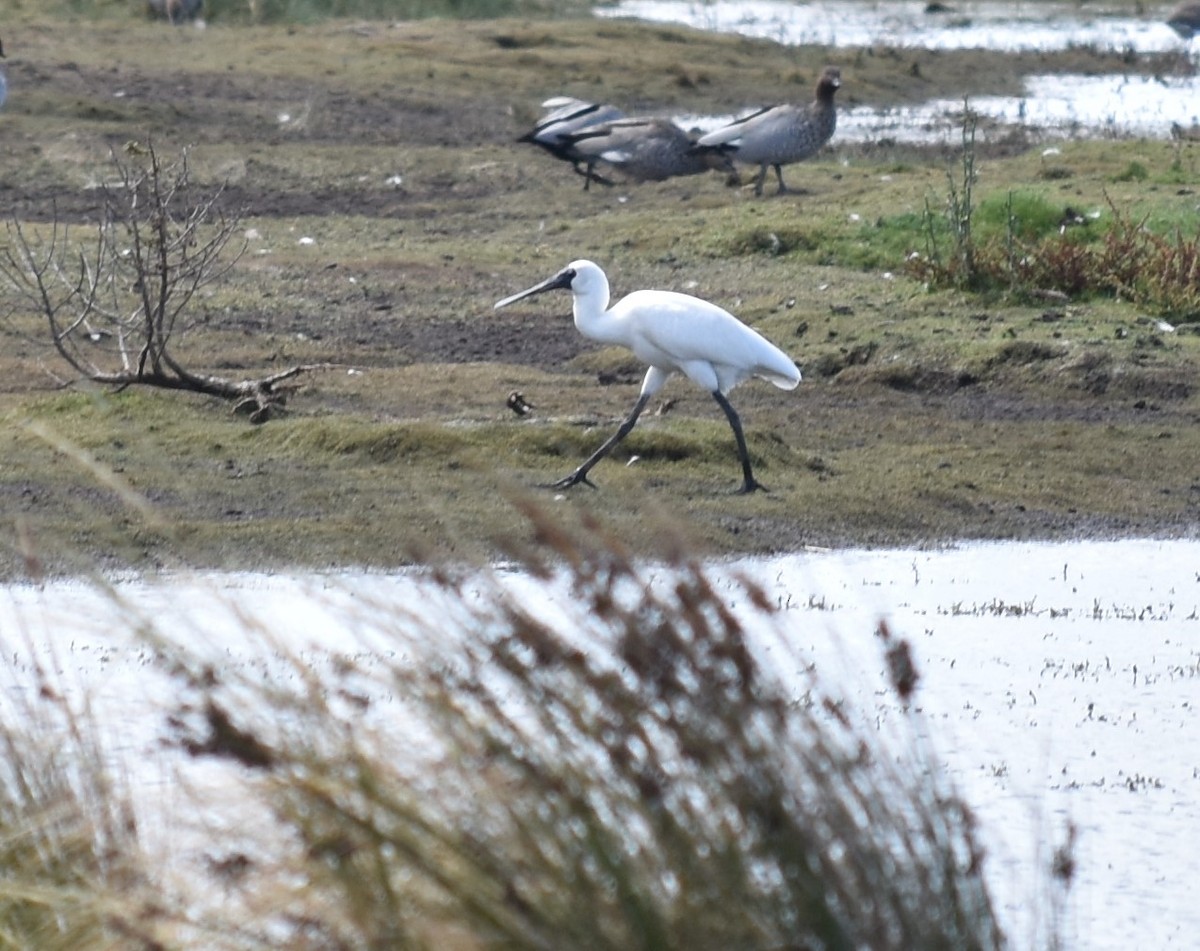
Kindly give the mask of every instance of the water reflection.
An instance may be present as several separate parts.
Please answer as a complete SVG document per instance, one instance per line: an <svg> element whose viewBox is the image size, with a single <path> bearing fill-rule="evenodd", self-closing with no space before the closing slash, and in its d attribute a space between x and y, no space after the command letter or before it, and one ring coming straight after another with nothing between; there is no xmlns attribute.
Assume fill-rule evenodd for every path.
<svg viewBox="0 0 1200 951"><path fill-rule="evenodd" d="M969 107L983 119L1007 128L1021 128L1044 140L1110 137L1171 138L1174 127L1193 131L1200 123L1200 78L1166 78L1116 75L1106 76L1048 75L1027 77L1025 97L985 96L969 99ZM865 105L840 111L838 137L849 142L875 142L884 139L907 143L957 143L961 137L964 100L933 100L917 106L879 110Z"/></svg>
<svg viewBox="0 0 1200 951"><path fill-rule="evenodd" d="M1129 9L1072 3L965 3L949 0L940 12L926 12L931 5L923 1L874 3L814 2L799 4L769 0L690 2L683 0L623 0L615 6L597 10L597 15L689 24L702 29L768 38L781 43L846 47L888 46L933 49L985 49L1003 51L1053 51L1076 47L1118 51L1161 52L1181 49L1181 40L1166 23L1166 11L1154 10L1134 17Z"/></svg>
<svg viewBox="0 0 1200 951"><path fill-rule="evenodd" d="M1182 50L1186 46L1165 22L1165 11L1158 10L1139 16L1091 5L967 3L938 14L927 13L924 2L791 4L765 0L746 3L688 3L675 0L627 0L597 14L683 23L704 29L770 38L784 43L858 47L880 44L910 48L1056 51L1081 46L1108 52L1157 53ZM1200 81L1198 77L1044 75L1028 77L1023 97L983 96L970 100L970 106L986 123L999 126L1003 132L1018 128L1039 139L1114 137L1171 138L1174 126L1186 130L1200 129ZM870 106L849 107L839 112L838 140L851 142L954 143L961 137L963 100L934 100L922 104L881 110ZM684 116L679 121L708 128L731 117Z"/></svg>

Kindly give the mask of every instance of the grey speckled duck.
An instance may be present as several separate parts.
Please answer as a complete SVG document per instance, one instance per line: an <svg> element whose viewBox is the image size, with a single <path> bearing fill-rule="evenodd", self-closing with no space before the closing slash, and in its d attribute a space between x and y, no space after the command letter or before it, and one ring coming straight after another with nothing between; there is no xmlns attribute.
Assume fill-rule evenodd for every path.
<svg viewBox="0 0 1200 951"><path fill-rule="evenodd" d="M181 24L188 20L195 20L201 15L203 8L203 0L147 0L147 7L152 14L165 17L173 24Z"/></svg>
<svg viewBox="0 0 1200 951"><path fill-rule="evenodd" d="M542 107L547 111L532 130L519 138L518 142L527 142L541 147L555 157L571 163L578 174L585 175L585 190L593 178L605 184L612 183L593 175L590 166L586 171L582 166L588 164L588 158L576 150L570 141L572 135L591 125L621 118L624 114L614 105L592 103L568 97L554 97L543 102Z"/></svg>
<svg viewBox="0 0 1200 951"><path fill-rule="evenodd" d="M1182 3L1173 10L1166 22L1183 40L1190 41L1200 30L1200 2L1189 1Z"/></svg>
<svg viewBox="0 0 1200 951"><path fill-rule="evenodd" d="M787 190L782 177L781 166L801 161L817 153L831 139L836 127L834 96L841 84L840 69L826 66L818 81L815 100L808 105L784 104L762 109L700 137L697 144L701 148L721 147L730 150L736 161L760 165L754 193L761 196L768 166L773 166L781 193Z"/></svg>
<svg viewBox="0 0 1200 951"><path fill-rule="evenodd" d="M637 117L616 119L592 125L566 137L571 147L587 163L588 179L585 183L585 191L598 163L602 163L621 172L626 179L637 181L661 181L671 177L699 174L711 170L733 173L735 168L725 148L695 150L696 139L669 119L654 117Z"/></svg>

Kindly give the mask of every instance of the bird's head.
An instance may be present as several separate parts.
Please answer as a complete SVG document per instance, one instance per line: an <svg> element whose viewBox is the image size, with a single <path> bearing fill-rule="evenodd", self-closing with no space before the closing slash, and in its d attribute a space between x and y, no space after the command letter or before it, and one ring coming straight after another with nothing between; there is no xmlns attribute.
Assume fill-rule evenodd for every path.
<svg viewBox="0 0 1200 951"><path fill-rule="evenodd" d="M842 83L840 69L833 66L827 66L819 77L817 87L817 97L822 100L831 101Z"/></svg>
<svg viewBox="0 0 1200 951"><path fill-rule="evenodd" d="M493 307L497 310L522 299L556 289L570 289L575 296L585 295L596 289L607 288L607 280L601 269L591 261L578 260L573 262L553 276L525 290L498 301Z"/></svg>

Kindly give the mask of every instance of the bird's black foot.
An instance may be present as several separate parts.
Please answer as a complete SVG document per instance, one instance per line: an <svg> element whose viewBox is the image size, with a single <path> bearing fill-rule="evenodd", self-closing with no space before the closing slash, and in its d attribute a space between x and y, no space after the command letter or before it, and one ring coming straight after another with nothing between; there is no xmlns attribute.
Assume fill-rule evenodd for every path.
<svg viewBox="0 0 1200 951"><path fill-rule="evenodd" d="M748 479L739 490L738 489L736 494L745 495L758 491L769 493L770 489L753 479Z"/></svg>
<svg viewBox="0 0 1200 951"><path fill-rule="evenodd" d="M585 177L584 191L589 190L590 184L593 182L606 187L614 187L615 182L600 175L594 172L590 172L576 168L576 172Z"/></svg>
<svg viewBox="0 0 1200 951"><path fill-rule="evenodd" d="M580 484L584 484L594 489L598 488L590 480L586 471L581 471L577 470L566 477L555 482L544 484L540 487L551 489L568 489Z"/></svg>

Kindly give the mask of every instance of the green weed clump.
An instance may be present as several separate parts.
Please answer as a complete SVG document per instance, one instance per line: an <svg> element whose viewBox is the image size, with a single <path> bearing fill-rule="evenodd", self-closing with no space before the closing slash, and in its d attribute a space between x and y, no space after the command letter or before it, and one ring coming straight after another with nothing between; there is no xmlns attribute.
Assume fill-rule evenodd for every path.
<svg viewBox="0 0 1200 951"><path fill-rule="evenodd" d="M767 655L704 568L682 555L652 569L636 562L594 522L574 532L529 507L539 547L519 555L526 571L570 590L569 607L550 607L476 573L432 572L420 604L381 607L359 620L364 644L348 645L328 676L296 659L296 675L251 685L184 659L187 750L240 763L254 775L295 848L291 864L242 856L238 895L269 894L271 909L260 924L292 948L670 948L983 949L1003 946L985 886L970 810L947 789L937 765L915 749L881 749L877 731L823 692L780 630L762 590L745 580L733 596L753 606L763 627L779 634ZM883 631L893 687L907 699L917 682L905 645ZM370 700L381 693L398 699L404 713L375 714Z"/></svg>
<svg viewBox="0 0 1200 951"><path fill-rule="evenodd" d="M1190 233L1177 223L1169 237L1150 229L1147 217L1136 221L1109 200L1111 218L1106 228L1098 229L1072 209L1065 209L1029 191L1009 190L1002 199L975 200L975 113L965 109L960 174L947 173L948 194L941 214L928 199L921 222L924 250L911 252L906 259L909 273L933 286L1010 292L1019 296L1041 297L1052 292L1071 298L1103 296L1126 300L1176 320L1200 320L1200 230ZM1135 163L1117 180L1142 180L1147 172Z"/></svg>
<svg viewBox="0 0 1200 951"><path fill-rule="evenodd" d="M992 196L979 203L974 195L974 114L967 108L964 124L960 175L947 174L948 196L941 215L927 198L920 229L924 239L924 252L912 252L907 258L907 272L935 287L954 287L1038 297L1052 292L1076 299L1097 295L1125 300L1176 319L1200 319L1200 231L1190 235L1178 224L1170 238L1152 231L1146 218L1136 221L1109 199L1112 220L1101 232L1072 209L1064 209L1031 191L1008 191L1001 202Z"/></svg>
<svg viewBox="0 0 1200 951"><path fill-rule="evenodd" d="M1059 220L1049 234L1040 233L1044 228L1015 210L1015 199L1011 194L1007 207L1012 210L1004 233L985 242L974 242L970 258L915 255L908 260L910 273L937 286L972 286L978 289L1005 290L1025 296L1056 292L1070 298L1107 297L1128 301L1161 315L1183 321L1200 320L1200 231L1190 235L1177 225L1172 235L1151 232L1145 219L1135 220L1110 203L1111 219L1106 229L1095 230L1080 220Z"/></svg>
<svg viewBox="0 0 1200 951"><path fill-rule="evenodd" d="M967 289L978 287L981 276L975 261L978 250L974 230L975 204L974 199L976 147L974 142L979 116L965 102L960 165L957 176L951 171L947 171L947 195L942 213L937 213L927 198L921 222L921 232L924 242L924 254L913 252L907 258L909 270L930 282Z"/></svg>

